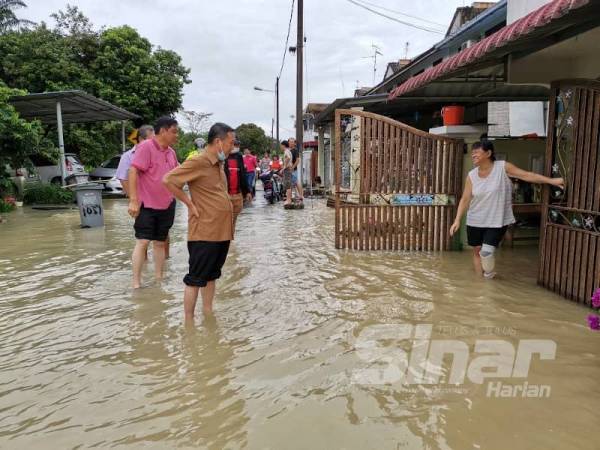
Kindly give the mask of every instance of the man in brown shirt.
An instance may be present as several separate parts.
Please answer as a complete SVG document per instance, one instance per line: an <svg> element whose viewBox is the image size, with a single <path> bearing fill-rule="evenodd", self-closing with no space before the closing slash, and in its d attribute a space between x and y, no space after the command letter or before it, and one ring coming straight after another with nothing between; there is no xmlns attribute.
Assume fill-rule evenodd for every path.
<svg viewBox="0 0 600 450"><path fill-rule="evenodd" d="M215 280L219 278L228 253L229 245L234 233L232 204L229 198L223 165L233 146L235 135L232 128L222 123L216 123L210 129L208 135L208 144L205 151L187 160L180 166L165 175L163 182L169 191L188 207L188 234L189 272L184 278L185 285L184 308L186 322L193 322L195 308L199 291L202 295L204 314L211 314L215 292ZM187 182L191 198L182 189Z"/></svg>

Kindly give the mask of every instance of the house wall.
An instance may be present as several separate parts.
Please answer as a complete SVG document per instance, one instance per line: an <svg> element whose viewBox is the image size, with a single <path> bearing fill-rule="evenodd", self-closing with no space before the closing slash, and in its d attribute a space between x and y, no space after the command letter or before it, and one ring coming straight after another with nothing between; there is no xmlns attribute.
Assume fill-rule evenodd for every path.
<svg viewBox="0 0 600 450"><path fill-rule="evenodd" d="M507 24L511 24L522 17L537 9L545 4L550 2L552 0L508 0L507 7Z"/></svg>

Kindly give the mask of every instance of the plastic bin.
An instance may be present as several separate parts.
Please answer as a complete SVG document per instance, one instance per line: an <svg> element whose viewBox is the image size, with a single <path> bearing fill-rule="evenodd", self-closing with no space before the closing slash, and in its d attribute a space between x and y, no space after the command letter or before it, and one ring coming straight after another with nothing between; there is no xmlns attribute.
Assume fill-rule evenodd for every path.
<svg viewBox="0 0 600 450"><path fill-rule="evenodd" d="M100 227L104 226L103 214L102 195L104 187L102 184L94 183L87 183L72 188L76 195L77 204L80 212L81 226L83 228L87 228Z"/></svg>
<svg viewBox="0 0 600 450"><path fill-rule="evenodd" d="M464 121L464 114L465 110L464 106L447 106L442 108L441 113L443 120L444 127L445 126L462 125Z"/></svg>

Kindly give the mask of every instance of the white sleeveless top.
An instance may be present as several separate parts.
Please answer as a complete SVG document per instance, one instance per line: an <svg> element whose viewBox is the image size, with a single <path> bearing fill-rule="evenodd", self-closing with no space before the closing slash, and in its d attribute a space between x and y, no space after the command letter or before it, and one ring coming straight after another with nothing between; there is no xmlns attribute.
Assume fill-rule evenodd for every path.
<svg viewBox="0 0 600 450"><path fill-rule="evenodd" d="M499 228L508 225L513 224L515 220L512 209L512 184L505 170L505 161L494 161L492 172L485 178L480 178L478 174L478 168L472 169L468 175L472 184L472 199L467 214L467 225L475 227L488 228Z"/></svg>

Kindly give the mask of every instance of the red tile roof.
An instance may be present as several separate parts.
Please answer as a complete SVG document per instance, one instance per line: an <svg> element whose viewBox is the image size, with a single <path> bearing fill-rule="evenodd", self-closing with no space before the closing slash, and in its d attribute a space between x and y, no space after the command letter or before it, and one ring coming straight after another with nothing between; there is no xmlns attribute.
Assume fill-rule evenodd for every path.
<svg viewBox="0 0 600 450"><path fill-rule="evenodd" d="M591 0L554 0L500 30L466 49L447 59L438 65L430 68L418 75L412 77L391 91L388 98L390 100L419 88L437 79L449 74L478 60L488 54L509 44L543 26L566 15L573 10L577 9L589 3Z"/></svg>

